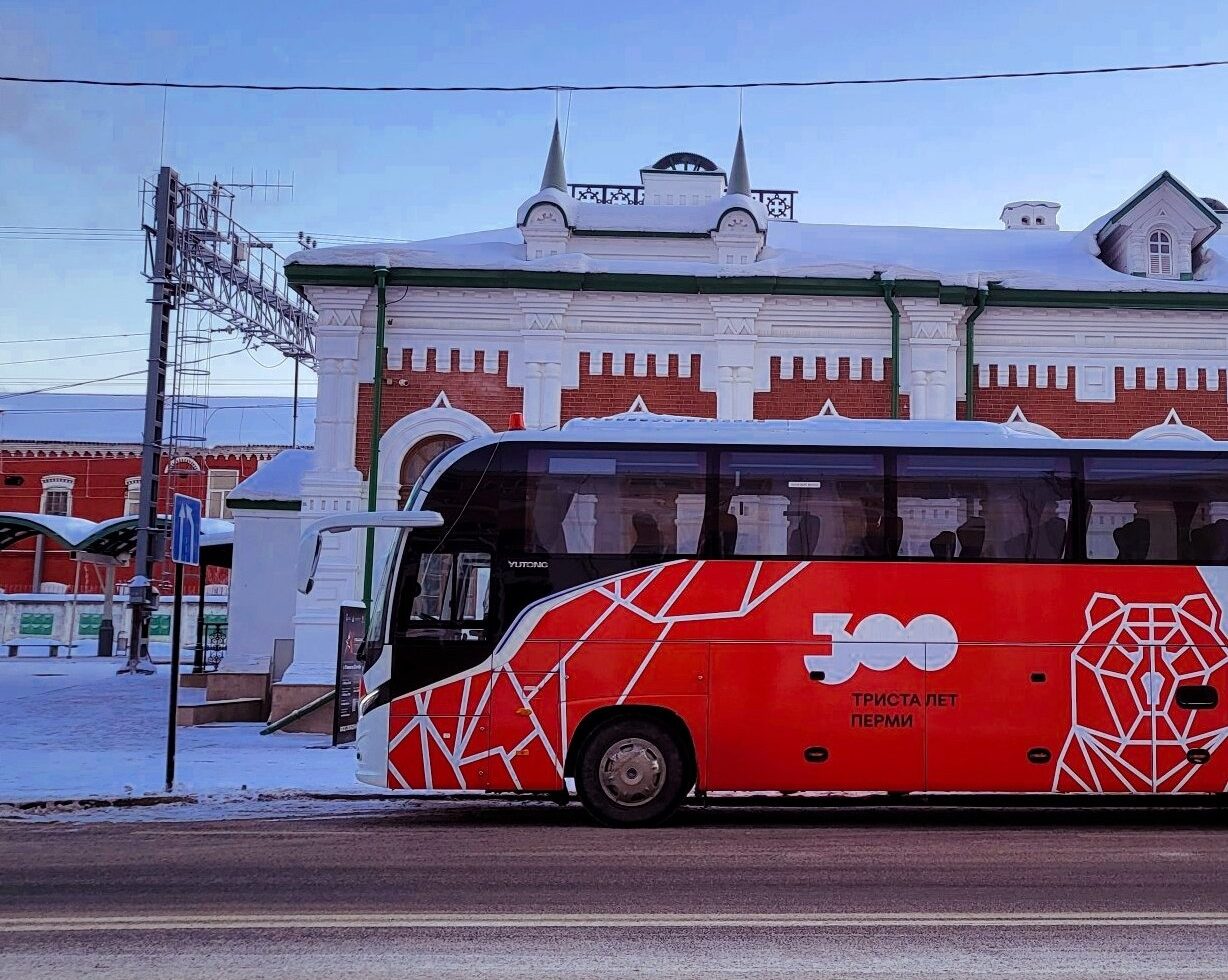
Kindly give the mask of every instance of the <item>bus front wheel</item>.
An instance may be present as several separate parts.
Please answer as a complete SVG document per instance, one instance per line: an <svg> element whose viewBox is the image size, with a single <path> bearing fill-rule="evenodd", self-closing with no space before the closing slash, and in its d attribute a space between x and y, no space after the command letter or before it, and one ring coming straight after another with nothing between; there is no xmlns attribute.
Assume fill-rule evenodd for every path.
<svg viewBox="0 0 1228 980"><path fill-rule="evenodd" d="M675 736L664 726L649 718L611 719L593 731L585 741L576 770L577 794L585 808L599 823L615 827L650 827L663 823L680 807L688 789L686 760Z"/></svg>

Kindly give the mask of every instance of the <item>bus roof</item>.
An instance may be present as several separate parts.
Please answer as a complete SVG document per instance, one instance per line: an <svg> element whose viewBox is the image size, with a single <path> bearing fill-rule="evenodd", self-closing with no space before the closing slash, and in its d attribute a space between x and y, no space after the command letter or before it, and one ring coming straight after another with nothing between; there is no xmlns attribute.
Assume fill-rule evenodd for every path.
<svg viewBox="0 0 1228 980"><path fill-rule="evenodd" d="M936 448L1040 451L1053 450L1228 452L1228 442L1218 441L1180 422L1175 416L1128 439L1066 439L1024 419L1003 423L968 421L934 421L855 419L833 415L801 420L728 421L640 412L631 412L602 418L578 418L566 422L559 431L524 430L498 433L461 444L470 450L499 441L561 443L641 443L699 445L747 445L761 448L802 446L827 447Z"/></svg>

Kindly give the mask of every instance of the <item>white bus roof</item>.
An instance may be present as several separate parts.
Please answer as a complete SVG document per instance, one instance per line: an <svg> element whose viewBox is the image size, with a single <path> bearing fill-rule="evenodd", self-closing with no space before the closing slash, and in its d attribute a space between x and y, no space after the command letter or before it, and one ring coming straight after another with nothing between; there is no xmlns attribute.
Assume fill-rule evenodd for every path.
<svg viewBox="0 0 1228 980"><path fill-rule="evenodd" d="M658 444L701 446L716 445L743 445L768 450L777 447L885 448L962 449L1045 452L1062 450L1228 453L1228 442L1213 440L1203 432L1182 424L1173 412L1165 422L1147 429L1128 439L1064 439L1041 426L1019 419L1005 423L965 421L935 421L852 419L832 414L803 420L726 421L637 411L601 418L578 418L566 422L559 431L512 430L472 439L445 452L425 476L421 490L427 492L447 465L479 449L496 443L551 443L559 445Z"/></svg>
<svg viewBox="0 0 1228 980"><path fill-rule="evenodd" d="M779 446L989 449L1042 451L1049 450L1177 451L1228 452L1228 442L1217 441L1175 419L1147 429L1128 439L1065 439L1025 420L1003 423L964 421L933 421L854 419L833 415L801 420L729 421L636 412L601 418L579 418L566 422L559 431L526 430L492 434L463 444L470 449L501 441L571 443L649 443L693 445L745 444L763 448Z"/></svg>

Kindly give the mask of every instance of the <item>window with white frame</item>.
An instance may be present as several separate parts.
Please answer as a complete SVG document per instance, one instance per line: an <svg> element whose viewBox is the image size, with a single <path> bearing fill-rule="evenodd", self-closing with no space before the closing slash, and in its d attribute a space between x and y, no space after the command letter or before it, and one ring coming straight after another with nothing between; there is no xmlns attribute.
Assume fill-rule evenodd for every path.
<svg viewBox="0 0 1228 980"><path fill-rule="evenodd" d="M1149 255L1148 276L1171 276L1173 272L1172 240L1170 235L1164 230L1156 230L1149 236Z"/></svg>
<svg viewBox="0 0 1228 980"><path fill-rule="evenodd" d="M42 496L40 504L40 512L47 515L62 516L71 516L72 510L72 492L75 485L75 478L67 475L50 475L42 478Z"/></svg>
<svg viewBox="0 0 1228 980"><path fill-rule="evenodd" d="M124 516L132 516L137 514L139 510L141 480L140 476L136 476L125 479L125 493Z"/></svg>
<svg viewBox="0 0 1228 980"><path fill-rule="evenodd" d="M231 515L230 510L226 506L226 496L238 485L239 471L235 469L211 469L208 471L207 496L205 507L205 516L212 518L224 518L229 519Z"/></svg>

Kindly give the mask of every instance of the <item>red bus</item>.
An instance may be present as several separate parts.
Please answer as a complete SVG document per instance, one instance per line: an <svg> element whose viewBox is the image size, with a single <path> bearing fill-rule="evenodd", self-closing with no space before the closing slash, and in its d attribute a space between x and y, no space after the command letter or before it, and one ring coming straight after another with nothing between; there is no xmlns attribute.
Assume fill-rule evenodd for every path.
<svg viewBox="0 0 1228 980"><path fill-rule="evenodd" d="M1209 441L1060 440L994 424L866 421L745 422L625 417L569 422L559 433L509 432L459 445L433 462L413 492L372 613L358 742L360 779L376 785L415 790L574 793L596 819L610 825L652 825L667 819L692 792L1223 793L1228 785L1227 638L1222 621L1228 589L1228 445Z"/></svg>

